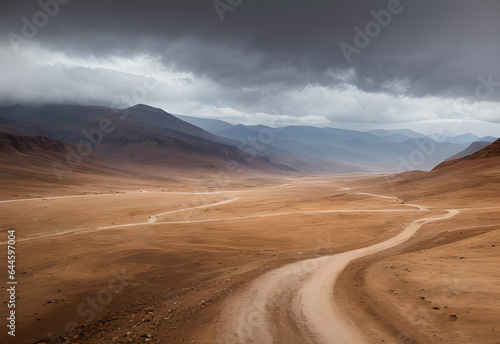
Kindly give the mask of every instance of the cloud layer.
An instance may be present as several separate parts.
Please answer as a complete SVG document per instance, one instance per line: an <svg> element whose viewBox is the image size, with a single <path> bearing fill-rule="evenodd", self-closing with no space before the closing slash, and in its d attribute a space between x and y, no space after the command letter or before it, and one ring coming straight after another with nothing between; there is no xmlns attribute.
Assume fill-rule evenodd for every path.
<svg viewBox="0 0 500 344"><path fill-rule="evenodd" d="M131 2L115 1L98 2L42 0L38 2L3 1L0 10L2 29L0 40L0 102L74 102L88 104L114 105L141 102L159 106L170 112L230 119L266 118L285 108L290 122L325 123L329 121L389 123L455 118L460 117L500 123L500 46L498 42L500 3L496 1L396 1L297 1L220 1L228 6L221 19L211 1L192 0ZM346 59L340 44L356 49Z"/></svg>

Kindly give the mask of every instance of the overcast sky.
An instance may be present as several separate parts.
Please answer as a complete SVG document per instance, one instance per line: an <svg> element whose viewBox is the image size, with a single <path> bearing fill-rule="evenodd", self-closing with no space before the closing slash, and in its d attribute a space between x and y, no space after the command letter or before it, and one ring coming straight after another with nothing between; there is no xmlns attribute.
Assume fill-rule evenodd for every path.
<svg viewBox="0 0 500 344"><path fill-rule="evenodd" d="M221 0L117 1L49 0L33 1L3 0L0 5L0 103L53 102L125 107L140 103L160 107L171 113L223 119L233 123L295 123L328 126L339 123L361 128L390 126L425 127L421 131L429 131L438 123L454 123L450 131L458 133L467 132L472 122L476 133L500 134L500 2L479 0L405 0L399 1L355 0ZM484 125L477 121L496 123Z"/></svg>

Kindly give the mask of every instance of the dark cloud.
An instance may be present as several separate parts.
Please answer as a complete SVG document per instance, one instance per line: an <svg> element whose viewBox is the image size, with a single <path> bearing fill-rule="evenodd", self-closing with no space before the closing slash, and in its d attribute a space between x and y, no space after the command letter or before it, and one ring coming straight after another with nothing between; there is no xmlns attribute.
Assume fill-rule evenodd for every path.
<svg viewBox="0 0 500 344"><path fill-rule="evenodd" d="M205 78L235 96L227 102L235 103L254 104L275 94L302 89L311 85L339 88L352 85L361 91L415 97L465 98L473 101L478 100L475 91L480 83L477 77L492 75L493 79L500 81L500 42L497 36L500 31L500 2L492 0L469 1L465 0L402 0L398 6L398 14L392 14L390 22L359 52L352 54L348 63L339 46L343 42L355 46L355 26L365 32L366 24L374 20L372 12L386 11L393 1L327 0L310 1L306 0L245 0L224 14L224 21L220 20L211 0L145 1L94 1L72 0L68 4L59 6L59 12L42 27L32 40L47 50L63 52L69 56L81 58L92 58L146 54L158 57L166 68L192 73L199 78ZM34 14L42 9L37 1L3 1L0 7L1 45L9 46L7 34L11 32L21 35L24 16L32 22ZM500 101L500 88L488 94L488 100ZM245 96L241 90L248 88L255 90ZM47 4L57 0L40 0Z"/></svg>

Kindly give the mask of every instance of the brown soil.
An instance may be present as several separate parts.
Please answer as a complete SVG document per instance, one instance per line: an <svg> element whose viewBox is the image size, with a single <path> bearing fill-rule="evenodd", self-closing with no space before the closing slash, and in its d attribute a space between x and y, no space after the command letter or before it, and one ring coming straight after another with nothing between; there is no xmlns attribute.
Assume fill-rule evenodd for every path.
<svg viewBox="0 0 500 344"><path fill-rule="evenodd" d="M395 236L414 220L441 214L447 209L468 209L449 219L426 224L407 242L391 249L354 261L342 275L335 288L334 297L360 329L369 343L498 343L500 305L499 260L498 164L462 169L451 179L444 174L416 174L393 177L384 175L348 175L311 177L233 176L222 183L203 171L169 175L169 179L88 176L63 185L38 179L24 184L19 180L2 180L3 200L21 200L0 203L2 222L0 242L5 245L7 230L15 229L17 238L17 325L15 341L2 330L0 341L6 343L66 342L71 343L215 343L222 310L233 296L248 289L252 281L274 269L309 258L334 254L372 245ZM400 202L425 205L429 211L421 211ZM395 196L400 200L363 195L357 193ZM0 317L6 319L8 310L6 304L0 308ZM84 194L88 196L65 198L49 198L55 196ZM0 253L0 261L6 262L6 249ZM8 274L3 268L0 277L5 282ZM6 302L6 284L1 284Z"/></svg>

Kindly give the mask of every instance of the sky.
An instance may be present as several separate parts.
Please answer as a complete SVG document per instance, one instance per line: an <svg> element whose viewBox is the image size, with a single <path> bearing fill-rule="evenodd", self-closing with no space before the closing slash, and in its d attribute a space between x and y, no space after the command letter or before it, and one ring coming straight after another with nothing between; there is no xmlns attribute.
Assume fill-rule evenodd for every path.
<svg viewBox="0 0 500 344"><path fill-rule="evenodd" d="M456 134L472 132L478 135L500 135L500 2L492 0L391 0L387 1L369 0L223 0L115 1L51 0L27 1L3 0L0 5L0 106L21 103L72 103L123 108L141 103L161 108L170 113L225 120L231 123L332 126L366 130L373 128L409 128L428 133L439 127Z"/></svg>

